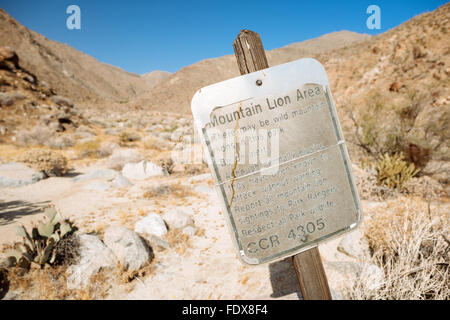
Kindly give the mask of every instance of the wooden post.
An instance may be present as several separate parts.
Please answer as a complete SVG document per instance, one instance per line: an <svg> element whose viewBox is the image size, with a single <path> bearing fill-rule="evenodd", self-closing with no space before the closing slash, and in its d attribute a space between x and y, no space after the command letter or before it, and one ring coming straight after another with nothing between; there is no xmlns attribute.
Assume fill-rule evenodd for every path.
<svg viewBox="0 0 450 320"><path fill-rule="evenodd" d="M331 300L332 298L318 248L316 247L303 252L292 257L294 267L296 271L303 299L306 300ZM233 43L234 50L241 75L268 68L269 67L261 39L258 33L243 29L237 36Z"/></svg>

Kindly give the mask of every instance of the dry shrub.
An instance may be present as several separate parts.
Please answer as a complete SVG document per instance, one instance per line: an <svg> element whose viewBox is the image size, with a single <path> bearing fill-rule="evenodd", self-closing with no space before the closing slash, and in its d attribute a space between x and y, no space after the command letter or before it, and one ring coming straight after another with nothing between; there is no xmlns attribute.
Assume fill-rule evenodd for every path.
<svg viewBox="0 0 450 320"><path fill-rule="evenodd" d="M110 286L110 282L108 276L108 271L104 270L100 270L97 274L91 276L89 285L82 289L69 289L67 286L67 276L66 274L67 266L58 266L54 268L33 269L27 272L20 268L16 267L8 269L8 276L10 284L10 290L17 294L17 299L34 300L59 300L70 299L83 300L104 299L107 295Z"/></svg>
<svg viewBox="0 0 450 320"><path fill-rule="evenodd" d="M181 230L177 229L170 229L165 236L168 242L170 247L174 249L179 255L183 255L187 249L191 247L191 244L190 237L182 232Z"/></svg>
<svg viewBox="0 0 450 320"><path fill-rule="evenodd" d="M63 265L68 266L77 263L80 255L80 246L79 239L76 235L72 234L64 238L59 241L54 249L56 253L55 260L55 265Z"/></svg>
<svg viewBox="0 0 450 320"><path fill-rule="evenodd" d="M143 197L147 199L158 198L167 198L171 196L178 198L183 198L195 195L190 188L189 188L178 183L176 184L164 184L153 187L149 189L144 193Z"/></svg>
<svg viewBox="0 0 450 320"><path fill-rule="evenodd" d="M378 184L382 184L390 188L402 189L405 183L410 179L416 175L421 170L416 168L414 164L406 162L402 153L396 153L392 155L392 156L386 153L377 160L374 164L374 168L377 172L377 176Z"/></svg>
<svg viewBox="0 0 450 320"><path fill-rule="evenodd" d="M67 158L61 154L55 151L42 149L32 149L25 151L18 156L17 161L22 162L34 168L43 172L48 176L61 176L65 174L69 170L67 160Z"/></svg>
<svg viewBox="0 0 450 320"><path fill-rule="evenodd" d="M368 240L372 255L373 262L383 270L384 276L384 282L375 288L369 289L365 284L366 279L358 279L348 293L350 298L361 299L450 299L449 255L450 243L447 238L449 231L449 223L448 208L444 204L432 206L421 198L402 198L388 201L385 208L365 222L365 235Z"/></svg>
<svg viewBox="0 0 450 320"><path fill-rule="evenodd" d="M130 142L134 142L139 140L142 138L137 134L126 131L122 131L119 135L119 141L120 145L125 145Z"/></svg>
<svg viewBox="0 0 450 320"><path fill-rule="evenodd" d="M107 145L103 144L102 144L100 139L94 139L96 140L88 141L84 142L77 145L76 148L78 150L78 154L80 158L103 158L108 156L112 153L110 149Z"/></svg>
<svg viewBox="0 0 450 320"><path fill-rule="evenodd" d="M156 157L155 161L155 165L156 164L165 169L170 174L172 174L174 165L170 152L166 152L165 154L164 152L162 153Z"/></svg>
<svg viewBox="0 0 450 320"><path fill-rule="evenodd" d="M147 262L145 265L138 270L131 271L120 265L115 270L115 274L114 278L120 280L121 283L129 283L133 281L134 279L138 279L140 280L146 276L153 273L155 270L155 266L152 262Z"/></svg>

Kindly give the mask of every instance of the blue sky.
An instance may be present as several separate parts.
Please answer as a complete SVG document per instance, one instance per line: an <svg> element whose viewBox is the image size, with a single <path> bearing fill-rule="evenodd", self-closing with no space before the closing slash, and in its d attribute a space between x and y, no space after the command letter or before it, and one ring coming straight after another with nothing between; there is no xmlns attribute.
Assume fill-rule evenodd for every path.
<svg viewBox="0 0 450 320"><path fill-rule="evenodd" d="M291 43L317 37L326 33L342 30L348 30L361 33L378 34L394 27L421 13L433 10L447 2L435 0L415 1L325 1L309 0L273 1L259 0L224 1L210 0L159 1L77 0L0 0L0 7L4 9L23 25L53 40L65 43L103 62L120 67L128 71L140 74L155 70L163 70L174 72L183 67L204 59L233 53L232 42L240 30L246 28L260 33L266 50L277 48ZM66 26L66 20L69 16L65 9L73 3L81 8L81 30L69 30ZM369 16L366 12L367 7L373 3L381 8L381 30L369 30L366 26L366 21Z"/></svg>

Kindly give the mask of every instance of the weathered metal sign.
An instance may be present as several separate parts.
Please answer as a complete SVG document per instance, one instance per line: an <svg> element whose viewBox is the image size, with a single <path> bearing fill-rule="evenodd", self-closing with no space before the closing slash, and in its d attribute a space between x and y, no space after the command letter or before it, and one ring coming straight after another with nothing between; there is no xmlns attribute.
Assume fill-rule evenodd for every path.
<svg viewBox="0 0 450 320"><path fill-rule="evenodd" d="M224 210L227 214L230 230L242 261L248 264L259 264L292 255L311 248L320 242L354 228L360 220L361 209L342 132L324 68L316 60L307 58L262 70L202 88L195 95L192 101L192 110L197 127L207 151L208 161Z"/></svg>

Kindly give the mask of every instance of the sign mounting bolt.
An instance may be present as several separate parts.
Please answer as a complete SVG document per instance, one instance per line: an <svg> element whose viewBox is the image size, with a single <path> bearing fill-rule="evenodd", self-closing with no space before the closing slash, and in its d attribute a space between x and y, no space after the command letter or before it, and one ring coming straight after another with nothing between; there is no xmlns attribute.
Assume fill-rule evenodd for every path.
<svg viewBox="0 0 450 320"><path fill-rule="evenodd" d="M258 79L257 81L256 79L256 84L257 86L261 86L262 84L262 80Z"/></svg>

